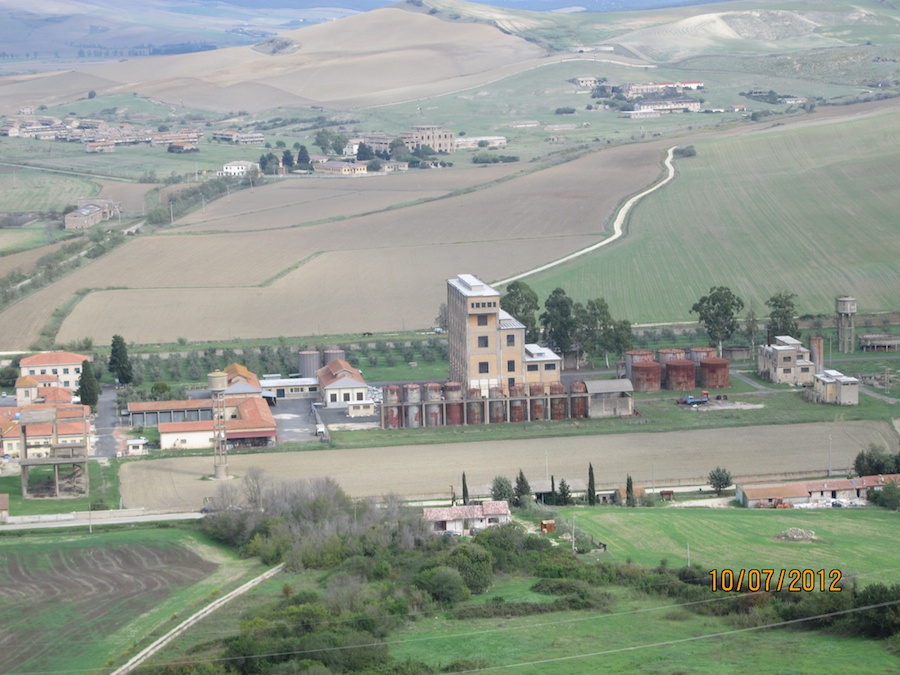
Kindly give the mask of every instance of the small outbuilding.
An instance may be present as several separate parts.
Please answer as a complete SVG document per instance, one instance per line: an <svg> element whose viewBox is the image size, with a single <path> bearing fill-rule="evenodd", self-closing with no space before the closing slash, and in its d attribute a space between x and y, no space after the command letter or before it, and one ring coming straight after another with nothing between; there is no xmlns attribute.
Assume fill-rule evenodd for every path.
<svg viewBox="0 0 900 675"><path fill-rule="evenodd" d="M589 396L588 418L619 417L629 416L634 413L633 400L633 393L634 389L631 381L627 379L614 379L610 380L589 380L585 382Z"/></svg>

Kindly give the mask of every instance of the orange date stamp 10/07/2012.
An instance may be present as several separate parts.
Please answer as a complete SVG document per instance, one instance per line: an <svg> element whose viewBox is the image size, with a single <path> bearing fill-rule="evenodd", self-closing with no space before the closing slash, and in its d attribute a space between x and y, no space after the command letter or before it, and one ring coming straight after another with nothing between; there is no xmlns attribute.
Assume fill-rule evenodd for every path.
<svg viewBox="0 0 900 675"><path fill-rule="evenodd" d="M726 568L709 570L711 588L712 592L768 592L772 591L805 592L841 592L842 571L837 569L828 570L824 569L735 569Z"/></svg>

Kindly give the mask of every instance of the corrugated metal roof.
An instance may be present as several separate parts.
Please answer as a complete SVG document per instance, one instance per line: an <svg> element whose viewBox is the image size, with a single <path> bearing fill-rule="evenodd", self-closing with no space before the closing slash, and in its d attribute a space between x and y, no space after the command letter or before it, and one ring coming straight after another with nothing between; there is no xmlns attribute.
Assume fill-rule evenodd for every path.
<svg viewBox="0 0 900 675"><path fill-rule="evenodd" d="M611 380L589 380L585 382L588 393L592 394L607 393L613 393L634 392L633 383L627 379L613 379Z"/></svg>

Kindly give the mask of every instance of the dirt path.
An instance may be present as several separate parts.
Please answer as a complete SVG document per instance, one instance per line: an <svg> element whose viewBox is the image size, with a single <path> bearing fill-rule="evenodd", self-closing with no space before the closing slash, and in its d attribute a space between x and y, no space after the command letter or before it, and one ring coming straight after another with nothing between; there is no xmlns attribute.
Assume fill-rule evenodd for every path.
<svg viewBox="0 0 900 675"><path fill-rule="evenodd" d="M890 425L867 422L845 422L733 428L725 429L469 443L332 451L318 451L234 456L229 458L230 473L239 479L251 466L259 466L270 476L283 479L304 479L332 476L351 497L381 496L393 492L409 498L448 497L452 486L459 492L462 471L466 472L469 489L475 495L498 475L514 476L520 468L532 479L545 478L548 471L558 479L586 478L588 462L593 463L598 486L624 485L627 473L640 485L703 484L709 471L717 465L727 468L737 480L751 477L828 471L830 435L833 442L833 467L842 471L859 451L872 442L896 444L896 438ZM204 478L213 471L212 457L131 462L121 467L121 493L126 507L200 509L206 497L215 497L219 484Z"/></svg>

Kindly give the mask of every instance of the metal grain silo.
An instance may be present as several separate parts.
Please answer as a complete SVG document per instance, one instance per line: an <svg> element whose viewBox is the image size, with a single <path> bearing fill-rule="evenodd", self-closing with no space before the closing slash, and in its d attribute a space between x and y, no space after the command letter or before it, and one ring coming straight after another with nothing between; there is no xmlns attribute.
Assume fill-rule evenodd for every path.
<svg viewBox="0 0 900 675"><path fill-rule="evenodd" d="M506 403L504 391L502 387L491 387L489 391L489 420L491 424L494 424L506 422Z"/></svg>
<svg viewBox="0 0 900 675"><path fill-rule="evenodd" d="M715 357L706 359L700 362L700 382L702 387L706 389L715 389L728 388L730 385L729 372L729 363L727 359Z"/></svg>
<svg viewBox="0 0 900 675"><path fill-rule="evenodd" d="M446 403L446 413L445 417L446 425L451 426L457 426L462 424L463 418L462 388L460 383L456 382L447 382L444 388Z"/></svg>
<svg viewBox="0 0 900 675"><path fill-rule="evenodd" d="M509 387L509 414L511 422L522 422L526 420L527 410L526 406L527 402L525 395L525 386L522 384L514 384Z"/></svg>
<svg viewBox="0 0 900 675"><path fill-rule="evenodd" d="M302 378L312 378L316 376L316 373L321 366L321 357L319 351L314 350L302 351L299 354L298 372Z"/></svg>
<svg viewBox="0 0 900 675"><path fill-rule="evenodd" d="M425 420L425 426L430 427L437 427L442 425L442 388L440 384L436 383L427 383L425 386L424 396L425 404L424 408Z"/></svg>
<svg viewBox="0 0 900 675"><path fill-rule="evenodd" d="M566 416L566 407L565 386L560 382L555 382L550 384L550 407L552 420L563 420Z"/></svg>
<svg viewBox="0 0 900 675"><path fill-rule="evenodd" d="M694 389L696 382L696 375L695 373L697 366L693 360L679 359L677 360L671 360L666 363L667 373L667 381L666 388L673 391L688 391Z"/></svg>
<svg viewBox="0 0 900 675"><path fill-rule="evenodd" d="M635 392L648 393L656 392L660 391L660 364L654 361L640 361L632 363L632 383Z"/></svg>
<svg viewBox="0 0 900 675"><path fill-rule="evenodd" d="M652 361L654 356L653 352L649 350L639 350L630 350L625 353L625 358L626 376L629 380L633 380L632 373L633 364L637 362Z"/></svg>
<svg viewBox="0 0 900 675"><path fill-rule="evenodd" d="M384 427L388 429L399 429L401 422L401 412L400 399L401 391L398 384L386 385L383 390Z"/></svg>
<svg viewBox="0 0 900 675"><path fill-rule="evenodd" d="M407 384L403 386L404 398L404 402L405 424L406 428L419 428L421 425L421 389L419 384Z"/></svg>
<svg viewBox="0 0 900 675"><path fill-rule="evenodd" d="M540 421L545 419L546 409L545 388L543 384L535 383L530 385L529 389L530 417L530 421Z"/></svg>
<svg viewBox="0 0 900 675"><path fill-rule="evenodd" d="M572 419L582 419L587 417L588 402L587 385L583 382L579 381L572 384L571 389L571 403Z"/></svg>
<svg viewBox="0 0 900 675"><path fill-rule="evenodd" d="M484 400L482 396L480 388L469 388L467 391L466 416L466 423L470 425L479 425L483 423L484 417Z"/></svg>

